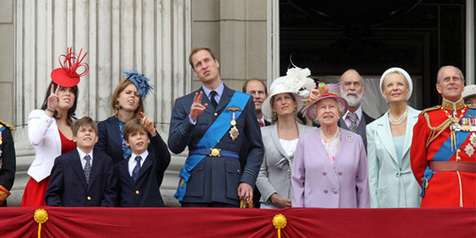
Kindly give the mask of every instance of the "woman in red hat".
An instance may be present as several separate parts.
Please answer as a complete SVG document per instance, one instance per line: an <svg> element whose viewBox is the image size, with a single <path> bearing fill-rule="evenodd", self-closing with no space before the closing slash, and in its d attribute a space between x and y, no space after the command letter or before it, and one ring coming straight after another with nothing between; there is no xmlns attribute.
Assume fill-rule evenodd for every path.
<svg viewBox="0 0 476 238"><path fill-rule="evenodd" d="M49 184L51 170L54 164L55 158L76 148L76 144L72 141L73 135L71 127L72 121L76 119L75 112L77 106L78 90L77 84L79 83L81 77L87 74L89 65L81 63L87 53L81 56L82 50L76 55L69 47L66 55L61 55L59 59L61 67L54 70L51 74L52 80L47 90L44 101L40 109L33 110L29 115L28 120L28 134L30 142L35 147L35 159L29 168L27 173L31 177L25 188L21 206L46 206L45 199L45 193ZM82 72L78 73L76 71L81 68Z"/></svg>

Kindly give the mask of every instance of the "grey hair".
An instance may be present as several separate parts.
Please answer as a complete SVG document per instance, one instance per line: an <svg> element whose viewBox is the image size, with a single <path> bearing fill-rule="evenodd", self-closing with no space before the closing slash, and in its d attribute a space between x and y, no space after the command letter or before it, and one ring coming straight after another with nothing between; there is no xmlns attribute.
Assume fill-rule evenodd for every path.
<svg viewBox="0 0 476 238"><path fill-rule="evenodd" d="M343 115L346 113L345 106L338 100L334 98L335 102L336 101L338 108L339 113L339 117L345 116ZM316 114L315 112L316 117L311 121L313 121L319 125L320 125L320 123L317 118L317 108L318 103L316 103L315 106L312 106L314 107L309 109L312 110L310 109L315 110L316 110Z"/></svg>
<svg viewBox="0 0 476 238"><path fill-rule="evenodd" d="M362 86L363 87L365 88L364 81L364 79L357 70L350 68L351 69L347 69L343 74L345 74L347 72L354 72L358 74L361 80ZM339 81L342 81L342 77L341 78L340 76ZM341 85L343 84L339 83L341 87L343 86Z"/></svg>

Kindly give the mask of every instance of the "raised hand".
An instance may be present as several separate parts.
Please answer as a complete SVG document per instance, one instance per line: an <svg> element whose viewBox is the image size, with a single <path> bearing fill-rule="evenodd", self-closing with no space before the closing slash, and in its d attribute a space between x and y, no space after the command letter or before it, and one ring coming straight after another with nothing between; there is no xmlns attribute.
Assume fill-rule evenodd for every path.
<svg viewBox="0 0 476 238"><path fill-rule="evenodd" d="M202 105L201 103L203 95L203 91L201 91L200 94L196 93L195 92L194 100L191 106L190 113L190 119L193 121L195 121L199 115L201 115L208 106L208 104L206 103Z"/></svg>
<svg viewBox="0 0 476 238"><path fill-rule="evenodd" d="M58 88L57 86L56 91L54 90L54 86L53 84L51 85L50 94L48 98L47 105L47 110L51 112L52 114L56 110L59 104L59 100L58 93L60 87L58 84Z"/></svg>
<svg viewBox="0 0 476 238"><path fill-rule="evenodd" d="M141 122L149 133L153 136L156 136L157 134L154 126L154 122L152 118L147 117L143 112L140 112L141 116Z"/></svg>

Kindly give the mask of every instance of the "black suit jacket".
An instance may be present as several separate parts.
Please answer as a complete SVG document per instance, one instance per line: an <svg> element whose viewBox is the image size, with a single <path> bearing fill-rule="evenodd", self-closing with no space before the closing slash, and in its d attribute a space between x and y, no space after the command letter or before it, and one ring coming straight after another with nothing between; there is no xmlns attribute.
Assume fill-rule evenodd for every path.
<svg viewBox="0 0 476 238"><path fill-rule="evenodd" d="M140 169L137 181L134 181L129 173L128 160L124 159L115 165L115 171L118 182L118 205L121 207L164 207L164 203L161 196L160 187L163 179L164 173L170 162L170 155L167 146L160 136L158 135L151 138L150 149L148 150L149 154Z"/></svg>
<svg viewBox="0 0 476 238"><path fill-rule="evenodd" d="M0 149L1 153L0 158L0 185L7 189L7 190L11 190L14 182L15 177L16 165L16 156L15 152L14 143L11 131L7 124L0 121L0 130L3 130L0 139L3 141L0 145ZM7 205L5 200L1 206L4 207Z"/></svg>
<svg viewBox="0 0 476 238"><path fill-rule="evenodd" d="M239 199L237 191L240 182L244 182L254 187L256 180L263 158L264 151L257 117L252 97L250 96L241 115L237 120L236 126L239 132L239 136L233 141L228 132L223 136L215 147L224 150L232 151L238 154L245 138L248 140L248 147L250 148L246 156L240 160L227 157L215 157L207 156L191 171L191 175L184 198L183 202L188 203L212 203L210 202L222 203L239 206ZM225 86L223 93L216 108L213 107L207 96L203 97L202 104L208 103L206 110L198 117L195 125L190 123L189 116L191 104L193 103L195 92L180 98L176 99L172 114L168 143L170 150L175 153L181 153L187 146L190 152L196 148L196 146L208 129L219 115L225 110L235 91ZM202 86L196 93L203 92Z"/></svg>
<svg viewBox="0 0 476 238"><path fill-rule="evenodd" d="M50 182L45 197L47 207L48 206L81 207L110 207L115 206L117 194L116 189L116 179L114 175L112 162L111 158L107 155L93 149L93 160L90 175L89 184L87 184L82 165L79 156L79 152L75 149L56 158L51 174Z"/></svg>
<svg viewBox="0 0 476 238"><path fill-rule="evenodd" d="M114 164L124 160L124 154L122 148L122 140L121 133L119 129L119 120L114 116L112 116L103 121L98 123L98 141L94 148L104 153L105 153L111 157ZM151 138L150 132L148 133L150 140ZM150 150L150 144L148 148Z"/></svg>

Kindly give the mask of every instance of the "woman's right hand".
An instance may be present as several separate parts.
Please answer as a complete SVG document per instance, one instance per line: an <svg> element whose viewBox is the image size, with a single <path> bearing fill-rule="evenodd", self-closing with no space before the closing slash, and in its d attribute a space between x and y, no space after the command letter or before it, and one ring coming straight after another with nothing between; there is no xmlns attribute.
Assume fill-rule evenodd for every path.
<svg viewBox="0 0 476 238"><path fill-rule="evenodd" d="M59 98L57 95L60 87L59 84L55 92L54 87L54 86L53 84L51 85L50 94L48 98L47 105L47 111L54 113L54 112L57 108L59 104Z"/></svg>
<svg viewBox="0 0 476 238"><path fill-rule="evenodd" d="M272 203L280 208L284 208L291 207L292 205L291 200L289 199L284 198L279 196L275 193L271 196L270 200L271 198Z"/></svg>

